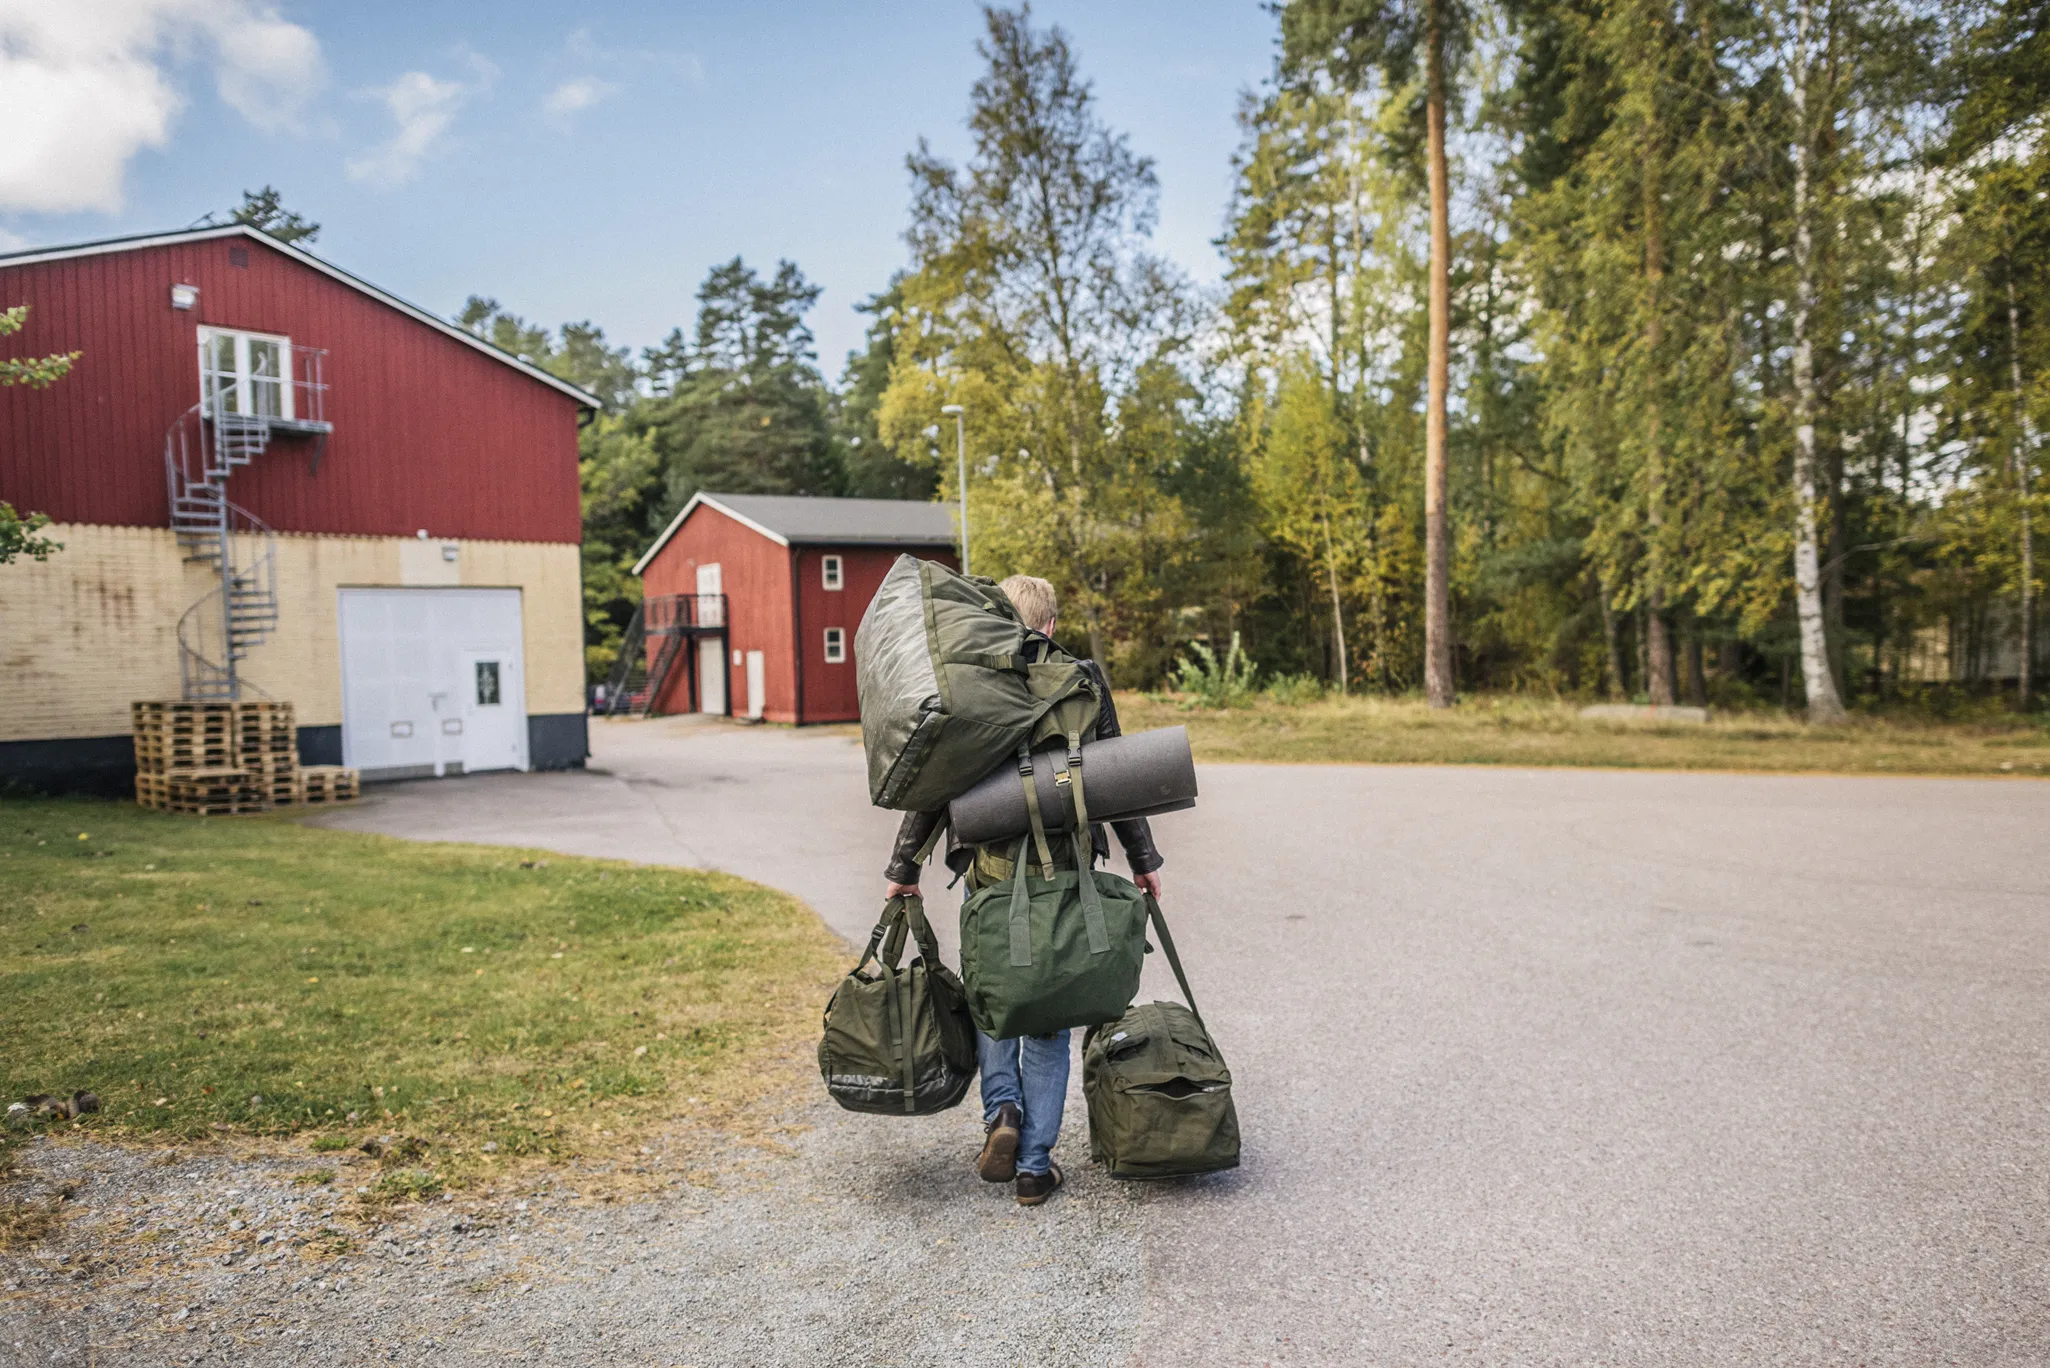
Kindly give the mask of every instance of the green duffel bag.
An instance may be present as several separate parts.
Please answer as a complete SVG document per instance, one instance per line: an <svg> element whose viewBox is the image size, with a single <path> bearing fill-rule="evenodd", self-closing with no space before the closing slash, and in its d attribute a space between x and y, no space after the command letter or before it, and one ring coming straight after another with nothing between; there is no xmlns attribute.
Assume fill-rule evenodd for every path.
<svg viewBox="0 0 2050 1368"><path fill-rule="evenodd" d="M1238 1166L1240 1138L1228 1067L1196 1010L1192 993L1157 903L1149 895L1146 909L1188 1006L1160 1001L1134 1006L1114 1022L1094 1027L1084 1036L1083 1087L1088 1109L1092 1157L1115 1179L1151 1179L1196 1175Z"/></svg>
<svg viewBox="0 0 2050 1368"><path fill-rule="evenodd" d="M1026 631L1013 606L991 579L961 575L943 565L904 554L891 566L866 609L853 641L856 683L871 798L877 806L920 812L940 809L1013 755L1065 737L1072 753L1094 731L1101 707L1091 675L1046 637Z"/></svg>
<svg viewBox="0 0 2050 1368"><path fill-rule="evenodd" d="M944 966L919 896L898 896L889 900L860 961L841 983L826 1007L818 1061L829 1093L846 1109L869 1113L923 1115L951 1108L961 1101L976 1070L976 1051L961 981ZM899 969L907 928L916 940L921 957ZM876 965L874 973L863 972L872 959Z"/></svg>
<svg viewBox="0 0 2050 1368"><path fill-rule="evenodd" d="M978 1029L995 1039L1034 1035L1114 1020L1124 1012L1138 989L1144 952L1145 899L1130 881L1109 872L1092 870L1086 835L1076 840L1076 866L1041 878L1027 859L1029 837L1020 841L1010 877L976 892L964 902L961 913L961 961L970 1012Z"/></svg>

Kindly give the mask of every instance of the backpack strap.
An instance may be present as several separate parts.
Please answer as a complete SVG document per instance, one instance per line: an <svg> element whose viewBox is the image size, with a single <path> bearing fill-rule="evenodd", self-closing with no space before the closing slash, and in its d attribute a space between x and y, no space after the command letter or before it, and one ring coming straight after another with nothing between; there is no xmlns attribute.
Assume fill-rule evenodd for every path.
<svg viewBox="0 0 2050 1368"><path fill-rule="evenodd" d="M942 655L941 664L961 665L1028 675L1030 662L1022 655L1013 653L1000 654L955 652Z"/></svg>
<svg viewBox="0 0 2050 1368"><path fill-rule="evenodd" d="M1030 900L1028 887L1029 867L1027 860L1027 838L1020 838L1011 878L1012 886L1009 913L1010 951L1009 962L1012 967L1029 967L1032 963L1030 935Z"/></svg>
<svg viewBox="0 0 2050 1368"><path fill-rule="evenodd" d="M1074 810L1075 824L1073 839L1078 877L1078 888L1091 955L1108 953L1110 946L1100 895L1094 881L1094 854L1083 780L1083 760L1079 728L1068 731L1067 768L1056 774L1056 784L1067 787Z"/></svg>
<svg viewBox="0 0 2050 1368"><path fill-rule="evenodd" d="M932 830L914 857L914 862L922 866L929 862L944 833L949 828L949 822L945 819L935 822Z"/></svg>
<svg viewBox="0 0 2050 1368"><path fill-rule="evenodd" d="M1149 918L1187 1004L1198 1025L1207 1033L1207 1027L1203 1021L1187 979L1181 962L1157 900L1150 893L1145 896Z"/></svg>
<svg viewBox="0 0 2050 1368"><path fill-rule="evenodd" d="M1019 770L1024 790L1031 834L1035 841L1043 878L1051 880L1054 874L1049 845L1045 831L1034 776L1034 770L1028 741L1021 740L1018 748Z"/></svg>

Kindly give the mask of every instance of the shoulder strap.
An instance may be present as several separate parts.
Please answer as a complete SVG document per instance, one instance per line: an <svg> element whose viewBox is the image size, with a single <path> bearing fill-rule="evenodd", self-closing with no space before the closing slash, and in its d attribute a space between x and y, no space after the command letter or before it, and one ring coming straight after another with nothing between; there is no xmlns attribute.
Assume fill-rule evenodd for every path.
<svg viewBox="0 0 2050 1368"><path fill-rule="evenodd" d="M1149 918L1186 1002L1198 1025L1207 1032L1181 962L1157 900L1150 893L1145 896Z"/></svg>
<svg viewBox="0 0 2050 1368"><path fill-rule="evenodd" d="M1018 749L1018 767L1023 786L1031 834L1035 841L1043 878L1050 880L1054 877L1052 859L1043 821L1034 775L1034 769L1028 740L1021 740Z"/></svg>
<svg viewBox="0 0 2050 1368"><path fill-rule="evenodd" d="M1074 813L1073 847L1075 852L1079 895L1091 955L1109 952L1109 940L1099 892L1094 881L1094 853L1083 778L1083 758L1079 730L1071 730L1068 735L1067 768L1056 773L1056 784L1068 790Z"/></svg>

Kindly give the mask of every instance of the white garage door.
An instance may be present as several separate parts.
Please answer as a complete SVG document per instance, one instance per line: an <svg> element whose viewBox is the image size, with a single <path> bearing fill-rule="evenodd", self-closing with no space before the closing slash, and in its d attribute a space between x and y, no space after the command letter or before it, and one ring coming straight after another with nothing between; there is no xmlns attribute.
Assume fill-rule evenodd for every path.
<svg viewBox="0 0 2050 1368"><path fill-rule="evenodd" d="M368 780L528 768L520 593L518 589L340 589L338 609L342 662L344 763L361 769Z"/></svg>

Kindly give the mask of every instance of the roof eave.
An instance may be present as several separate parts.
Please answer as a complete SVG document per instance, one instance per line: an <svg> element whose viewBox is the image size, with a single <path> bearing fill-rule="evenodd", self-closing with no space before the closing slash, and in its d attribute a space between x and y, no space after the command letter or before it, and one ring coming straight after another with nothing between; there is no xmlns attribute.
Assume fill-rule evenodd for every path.
<svg viewBox="0 0 2050 1368"><path fill-rule="evenodd" d="M242 223L112 239L63 247L36 249L0 256L1 268L236 236L246 236L379 301L578 401L595 412L604 408L603 402L595 395L536 366L531 363L308 252Z"/></svg>

